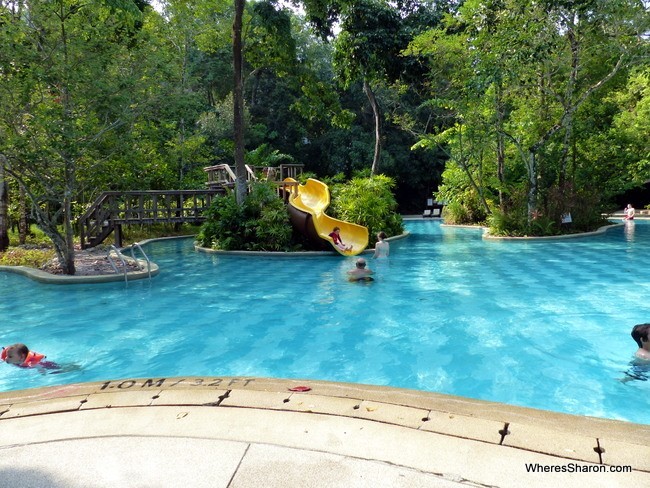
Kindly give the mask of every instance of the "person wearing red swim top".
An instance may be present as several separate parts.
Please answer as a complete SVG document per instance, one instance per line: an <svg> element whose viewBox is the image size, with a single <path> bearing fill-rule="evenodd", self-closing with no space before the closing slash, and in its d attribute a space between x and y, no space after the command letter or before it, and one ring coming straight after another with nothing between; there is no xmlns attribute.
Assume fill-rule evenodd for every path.
<svg viewBox="0 0 650 488"><path fill-rule="evenodd" d="M338 227L334 227L333 231L329 234L329 237L331 237L333 241L334 245L335 245L340 249L343 251L348 251L352 249L352 246L346 246L343 242L340 236L340 228Z"/></svg>
<svg viewBox="0 0 650 488"><path fill-rule="evenodd" d="M6 363L15 365L21 367L33 367L39 365L47 367L48 364L56 364L51 362L43 361L45 355L38 353L34 351L30 351L26 345L21 343L17 343L3 348L0 354L0 359Z"/></svg>

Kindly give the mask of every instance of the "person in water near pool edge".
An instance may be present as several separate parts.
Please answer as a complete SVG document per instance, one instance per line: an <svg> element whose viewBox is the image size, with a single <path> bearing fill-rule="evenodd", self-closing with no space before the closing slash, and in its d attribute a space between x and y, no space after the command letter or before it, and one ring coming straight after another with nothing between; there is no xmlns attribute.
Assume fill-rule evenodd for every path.
<svg viewBox="0 0 650 488"><path fill-rule="evenodd" d="M58 369L61 367L58 364L51 361L45 361L46 356L31 350L24 344L20 343L17 343L6 347L3 347L0 356L0 360L13 365L24 368L41 367L47 369Z"/></svg>
<svg viewBox="0 0 650 488"><path fill-rule="evenodd" d="M384 257L388 258L390 250L390 245L386 240L385 242L386 236L385 232L382 231L377 234L378 241L375 246L375 251L373 257L373 259Z"/></svg>
<svg viewBox="0 0 650 488"><path fill-rule="evenodd" d="M649 338L650 330L650 323L643 324L639 324L634 326L631 333L631 337L632 337L639 347L635 354L635 358L640 359L646 361L650 361L650 342Z"/></svg>
<svg viewBox="0 0 650 488"><path fill-rule="evenodd" d="M353 282L360 281L374 281L374 279L370 276L375 273L371 270L366 268L366 262L364 258L359 258L356 262L355 268L346 272L349 276L348 280Z"/></svg>
<svg viewBox="0 0 650 488"><path fill-rule="evenodd" d="M636 325L632 328L631 336L640 348L634 353L634 358L630 363L628 370L624 372L625 377L619 380L625 383L633 380L648 381L650 372L650 342L649 338L650 330L650 323L645 323Z"/></svg>
<svg viewBox="0 0 650 488"><path fill-rule="evenodd" d="M334 227L332 232L328 236L331 237L333 242L340 250L344 251L348 251L352 249L352 246L346 246L343 242L340 236L340 228L338 227Z"/></svg>

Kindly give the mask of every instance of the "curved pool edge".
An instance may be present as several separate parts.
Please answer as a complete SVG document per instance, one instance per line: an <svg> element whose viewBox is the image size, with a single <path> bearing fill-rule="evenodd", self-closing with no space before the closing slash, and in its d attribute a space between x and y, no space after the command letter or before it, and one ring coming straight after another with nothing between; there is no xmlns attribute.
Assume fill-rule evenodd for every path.
<svg viewBox="0 0 650 488"><path fill-rule="evenodd" d="M235 443L262 449L271 445L286 464L299 463L302 456L339 456L349 461L377 462L408 470L409 476L436 476L444 480L459 479L490 486L519 488L525 478L527 488L552 485L554 475L527 473L524 464L595 466L632 466L631 473L592 473L560 478L563 486L611 486L614 479L621 486L642 486L650 478L650 426L612 420L569 415L447 395L388 387L309 380L295 380L247 377L182 377L164 378L117 379L103 382L82 383L0 393L0 449L4 449L0 465L12 463L12 452L18 456L20 448L39 444L39 450L53 442L54 450L59 443L101 442L118 436L120 447L128 457L130 444L141 438L170 438L190 449L201 440ZM263 475L273 477L273 466L268 466ZM309 391L290 391L298 386L309 387ZM361 464L369 470L377 469L376 464ZM323 461L331 471L330 457ZM412 486L435 486L422 482ZM309 486L330 486L326 482ZM55 456L50 463L61 464Z"/></svg>
<svg viewBox="0 0 650 488"><path fill-rule="evenodd" d="M519 241L526 242L532 242L539 241L543 242L550 241L554 241L597 236L601 235L608 231L608 230L624 226L626 223L611 223L613 224L604 225L593 231L572 234L568 234L545 236L541 236L531 237L527 236L519 237L497 236L492 235L485 231L482 237L486 240L502 241L515 242Z"/></svg>
<svg viewBox="0 0 650 488"><path fill-rule="evenodd" d="M245 256L279 257L321 257L326 256L339 257L342 255L334 251L294 251L290 252L278 251L229 251L202 247L195 243L194 247L197 252L222 255ZM386 241L392 242L407 238L410 234L407 230L403 234L387 238ZM374 248L372 249L366 249L359 254L374 254Z"/></svg>
<svg viewBox="0 0 650 488"><path fill-rule="evenodd" d="M421 220L425 221L430 220L439 220L441 227L457 228L474 230L483 232L482 238L486 240L513 242L534 242L538 241L542 242L571 239L601 235L611 229L624 226L626 222L616 223L612 223L604 225L593 231L570 234L555 235L547 236L523 236L519 237L511 236L494 236L489 233L489 227L481 225L451 224L447 224L441 219L435 219L423 218L420 216L410 216L404 220L414 221ZM642 218L638 220L650 220Z"/></svg>
<svg viewBox="0 0 650 488"><path fill-rule="evenodd" d="M25 266L0 266L0 272L7 272L21 275L41 283L50 284L72 284L95 283L102 283L139 280L155 276L159 273L159 266L152 262L150 271L146 269L138 271L133 271L126 273L126 280L124 273L107 275L58 275L49 273L38 269ZM146 267L148 263L144 262L141 264Z"/></svg>

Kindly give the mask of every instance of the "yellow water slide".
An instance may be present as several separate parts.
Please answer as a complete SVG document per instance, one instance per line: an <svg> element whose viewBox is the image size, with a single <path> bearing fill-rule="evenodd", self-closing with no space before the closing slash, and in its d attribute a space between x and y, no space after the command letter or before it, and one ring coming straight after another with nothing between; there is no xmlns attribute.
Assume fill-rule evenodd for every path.
<svg viewBox="0 0 650 488"><path fill-rule="evenodd" d="M289 200L289 208L292 222L295 227L309 238L328 242L331 248L343 255L350 256L359 254L365 250L368 245L368 229L363 226L333 218L324 213L330 202L330 193L327 185L320 181L311 178L303 185L297 185L297 191L292 191ZM341 239L346 246L352 246L352 250L344 251L336 246L329 235L335 227L339 227ZM285 182L298 183L293 178L285 178Z"/></svg>

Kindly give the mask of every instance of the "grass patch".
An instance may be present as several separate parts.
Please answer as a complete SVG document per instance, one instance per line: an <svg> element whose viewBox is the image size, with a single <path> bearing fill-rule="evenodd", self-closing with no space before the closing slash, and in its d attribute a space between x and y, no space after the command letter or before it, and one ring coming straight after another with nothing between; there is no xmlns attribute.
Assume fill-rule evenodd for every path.
<svg viewBox="0 0 650 488"><path fill-rule="evenodd" d="M8 250L0 253L0 265L11 266L24 266L40 268L56 256L51 240L36 226L32 224L24 245L19 245L19 236L17 232L9 232L10 246ZM171 224L161 224L159 225L136 225L123 227L123 242L125 246L148 239L177 236L194 235L198 233L200 226L185 224L178 226ZM104 245L109 246L113 236L109 236ZM76 243L80 242L77 237Z"/></svg>
<svg viewBox="0 0 650 488"><path fill-rule="evenodd" d="M0 265L7 266L26 266L35 268L39 268L56 256L52 246L51 240L39 229L33 224L29 230L26 237L26 241L24 245L19 245L19 236L18 232L8 231L10 245L7 251L0 253Z"/></svg>
<svg viewBox="0 0 650 488"><path fill-rule="evenodd" d="M11 266L27 266L35 268L39 268L52 259L55 255L54 249L42 248L11 247L5 252L0 253L0 265Z"/></svg>

